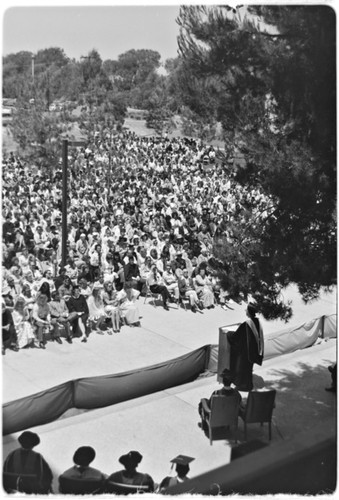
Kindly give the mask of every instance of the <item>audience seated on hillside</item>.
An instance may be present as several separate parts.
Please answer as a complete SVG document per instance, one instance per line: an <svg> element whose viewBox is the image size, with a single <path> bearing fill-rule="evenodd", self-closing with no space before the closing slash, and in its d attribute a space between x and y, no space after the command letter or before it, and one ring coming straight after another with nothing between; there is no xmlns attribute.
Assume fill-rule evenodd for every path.
<svg viewBox="0 0 339 500"><path fill-rule="evenodd" d="M81 298L87 299L92 295L93 283L103 285L95 301L100 302L104 293L103 283L110 281L117 292L121 291L124 303L119 305L119 314L130 324L137 324L136 296L127 291L131 288L144 296L148 285L152 292L162 295L163 305L167 310L169 300L179 300L179 283L184 270L188 270L189 288L181 293L189 298L193 312L197 307L212 308L218 302L227 310L228 295L211 272L210 265L214 238L221 236L232 242L234 228L245 221L244 215L250 208L253 223L259 226L266 210L274 204L274 200L264 195L260 187L245 188L237 183L227 166L216 162L214 149L198 140L181 138L139 137L128 130L115 135L114 164L118 165L120 173L108 188L106 180L108 148L104 138L96 133L86 148L71 148L70 161L67 258L65 264L61 266L62 178L61 167L47 172L12 154L3 156L2 182L3 222L3 252L2 295L8 309L12 311L17 297L23 297L30 314L28 320L34 327L35 339L42 348L46 347L46 340L50 336L57 341L63 336L61 323L72 325L72 335L81 335L82 342L86 342L92 325L87 320L89 314ZM38 295L47 295L46 310L49 306L54 289L66 304L69 315L66 323L36 317ZM212 158L213 168L207 171L204 160L206 156ZM113 329L118 330L118 313L115 311ZM73 288L78 285L80 290L76 299ZM82 302L81 312L75 303ZM110 304L104 304L105 315ZM126 303L125 293L131 295ZM86 168L90 162L93 168Z"/></svg>

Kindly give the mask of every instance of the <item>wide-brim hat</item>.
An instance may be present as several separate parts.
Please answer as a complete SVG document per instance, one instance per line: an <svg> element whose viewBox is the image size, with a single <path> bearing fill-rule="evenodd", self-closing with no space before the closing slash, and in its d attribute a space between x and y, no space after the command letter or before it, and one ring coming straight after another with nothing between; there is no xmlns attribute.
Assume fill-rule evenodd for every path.
<svg viewBox="0 0 339 500"><path fill-rule="evenodd" d="M94 459L96 455L95 451L92 447L88 446L83 446L78 448L74 454L73 458L73 462L77 465L82 466L88 466Z"/></svg>
<svg viewBox="0 0 339 500"><path fill-rule="evenodd" d="M21 446L26 449L30 449L36 446L40 443L40 439L38 435L37 434L30 431L25 431L19 436L18 440Z"/></svg>
<svg viewBox="0 0 339 500"><path fill-rule="evenodd" d="M142 455L137 451L131 451L127 454L123 455L119 458L119 462L123 465L126 466L130 464L131 465L137 465L141 462L142 458Z"/></svg>

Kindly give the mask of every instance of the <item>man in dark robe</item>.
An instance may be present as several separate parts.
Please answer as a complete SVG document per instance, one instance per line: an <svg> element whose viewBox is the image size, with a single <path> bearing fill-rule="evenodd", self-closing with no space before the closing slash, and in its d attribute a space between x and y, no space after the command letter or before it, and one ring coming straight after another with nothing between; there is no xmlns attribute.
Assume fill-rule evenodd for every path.
<svg viewBox="0 0 339 500"><path fill-rule="evenodd" d="M246 313L249 319L242 323L235 332L228 332L227 336L230 347L230 370L232 374L234 384L239 391L251 391L253 388L253 382L252 378L253 372L253 363L261 365L263 360L264 352L264 343L262 327L259 320L256 316L256 308L253 304L249 304Z"/></svg>
<svg viewBox="0 0 339 500"><path fill-rule="evenodd" d="M40 443L40 439L38 435L29 431L25 431L18 438L21 447L11 452L6 459L3 467L4 477L4 488L6 492L20 491L26 493L47 494L51 491L51 487L53 476L50 467L41 454L34 451L32 449Z"/></svg>

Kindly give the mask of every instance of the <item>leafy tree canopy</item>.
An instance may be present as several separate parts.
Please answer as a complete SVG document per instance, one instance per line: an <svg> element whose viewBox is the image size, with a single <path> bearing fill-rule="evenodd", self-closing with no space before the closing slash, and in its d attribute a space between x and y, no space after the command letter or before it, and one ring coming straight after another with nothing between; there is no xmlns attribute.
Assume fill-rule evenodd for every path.
<svg viewBox="0 0 339 500"><path fill-rule="evenodd" d="M249 239L244 239L244 226L241 239L231 242L219 238L215 250L218 261L218 270L226 285L243 293L255 295L267 317L276 315L288 318L292 309L282 301L281 289L291 282L296 282L305 301L316 298L322 286L329 287L336 281L336 233L335 206L336 188L335 163L336 159L335 84L335 15L331 8L319 6L269 6L254 7L250 10L236 9L226 6L214 7L182 6L178 20L180 27L179 46L182 59L180 83L184 101L198 116L221 120L224 130L226 155L241 156L245 163L236 172L236 179L248 188L259 185L274 201L271 209L258 229L252 216L246 216Z"/></svg>

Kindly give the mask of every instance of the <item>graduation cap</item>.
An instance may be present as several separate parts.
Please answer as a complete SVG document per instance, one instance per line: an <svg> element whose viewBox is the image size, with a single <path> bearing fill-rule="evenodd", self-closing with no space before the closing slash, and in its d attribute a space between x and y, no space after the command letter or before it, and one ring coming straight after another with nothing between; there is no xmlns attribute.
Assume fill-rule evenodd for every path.
<svg viewBox="0 0 339 500"><path fill-rule="evenodd" d="M183 455L179 455L170 461L172 464L172 469L174 465L175 464L182 465L186 465L188 466L190 462L191 462L196 459L195 458Z"/></svg>

